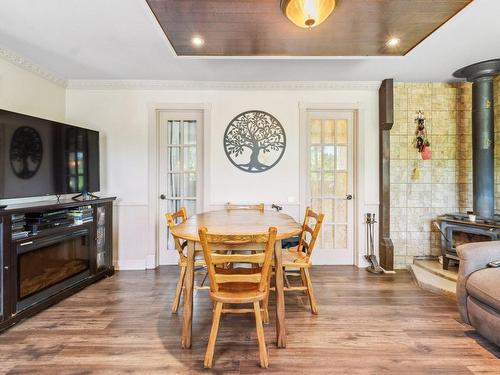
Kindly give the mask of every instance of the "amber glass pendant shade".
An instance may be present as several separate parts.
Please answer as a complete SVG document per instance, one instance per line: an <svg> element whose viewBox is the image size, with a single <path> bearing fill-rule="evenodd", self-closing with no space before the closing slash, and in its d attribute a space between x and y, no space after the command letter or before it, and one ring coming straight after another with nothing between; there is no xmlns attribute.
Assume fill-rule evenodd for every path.
<svg viewBox="0 0 500 375"><path fill-rule="evenodd" d="M282 11L287 18L296 25L303 28L310 28L315 27L324 22L333 11L336 5L336 0L281 0L281 7Z"/></svg>

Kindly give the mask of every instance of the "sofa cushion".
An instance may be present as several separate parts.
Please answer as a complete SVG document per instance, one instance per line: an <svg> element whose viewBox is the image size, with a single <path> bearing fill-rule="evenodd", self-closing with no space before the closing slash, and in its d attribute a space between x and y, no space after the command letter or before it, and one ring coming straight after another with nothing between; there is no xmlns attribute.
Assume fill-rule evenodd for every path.
<svg viewBox="0 0 500 375"><path fill-rule="evenodd" d="M467 280L466 288L468 293L469 294L481 302L493 308L498 311L500 311L500 268L485 268L472 273Z"/></svg>

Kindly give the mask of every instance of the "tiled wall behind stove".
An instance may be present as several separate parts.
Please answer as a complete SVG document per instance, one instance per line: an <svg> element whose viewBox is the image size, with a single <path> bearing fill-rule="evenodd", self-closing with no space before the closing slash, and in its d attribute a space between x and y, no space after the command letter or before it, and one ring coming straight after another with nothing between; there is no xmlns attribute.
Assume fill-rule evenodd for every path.
<svg viewBox="0 0 500 375"><path fill-rule="evenodd" d="M470 210L472 206L472 146L471 129L472 85L467 83L454 84L436 83L396 83L394 90L394 125L391 131L391 237L394 244L394 268L405 268L412 263L414 256L440 255L440 234L432 225L432 221L438 216L445 213ZM426 121L426 128L432 151L432 160L422 160L419 154L412 143L416 125L414 121L418 110L423 111ZM500 76L495 81L495 112L496 128L495 135L497 147L495 153L496 205L500 209Z"/></svg>

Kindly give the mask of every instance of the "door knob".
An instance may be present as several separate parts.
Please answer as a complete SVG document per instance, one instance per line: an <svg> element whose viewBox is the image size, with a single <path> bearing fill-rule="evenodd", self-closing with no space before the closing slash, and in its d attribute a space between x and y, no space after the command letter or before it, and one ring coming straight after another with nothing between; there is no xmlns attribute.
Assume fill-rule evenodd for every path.
<svg viewBox="0 0 500 375"><path fill-rule="evenodd" d="M166 199L166 195L165 194L161 194L160 197L160 199L165 200Z"/></svg>
<svg viewBox="0 0 500 375"><path fill-rule="evenodd" d="M351 194L347 194L346 196L346 200L352 200L353 196Z"/></svg>

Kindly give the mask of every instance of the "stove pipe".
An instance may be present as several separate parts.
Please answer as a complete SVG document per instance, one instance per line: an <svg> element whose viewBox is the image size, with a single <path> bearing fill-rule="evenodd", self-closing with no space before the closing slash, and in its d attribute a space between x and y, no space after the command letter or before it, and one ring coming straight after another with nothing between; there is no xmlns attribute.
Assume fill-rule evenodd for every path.
<svg viewBox="0 0 500 375"><path fill-rule="evenodd" d="M473 207L474 213L480 217L487 218L493 218L495 213L494 178L494 103L493 82L494 76L500 74L500 59L495 59L472 64L457 71L452 75L457 78L465 78L472 83L472 94L473 98L472 109L472 135L473 157Z"/></svg>

